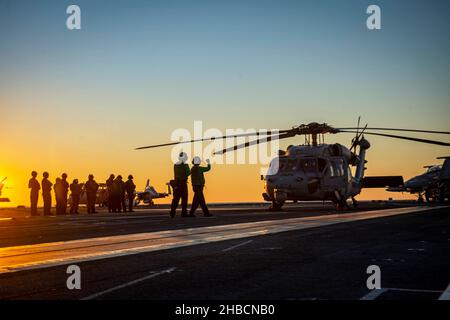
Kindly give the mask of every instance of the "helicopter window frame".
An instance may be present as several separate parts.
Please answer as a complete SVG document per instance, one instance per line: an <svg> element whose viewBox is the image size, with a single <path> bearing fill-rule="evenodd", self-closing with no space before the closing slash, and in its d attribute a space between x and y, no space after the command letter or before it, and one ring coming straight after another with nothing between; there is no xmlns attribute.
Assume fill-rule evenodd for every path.
<svg viewBox="0 0 450 320"><path fill-rule="evenodd" d="M285 157L286 158L279 158L278 167L277 173L292 173L296 171L298 171L299 168L298 159Z"/></svg>
<svg viewBox="0 0 450 320"><path fill-rule="evenodd" d="M338 157L334 157L329 159L329 164L328 168L329 168L330 177L335 178L340 178L345 177L345 162L342 158Z"/></svg>
<svg viewBox="0 0 450 320"><path fill-rule="evenodd" d="M323 173L324 173L328 166L328 162L325 158L319 157L317 159L317 164L318 172Z"/></svg>

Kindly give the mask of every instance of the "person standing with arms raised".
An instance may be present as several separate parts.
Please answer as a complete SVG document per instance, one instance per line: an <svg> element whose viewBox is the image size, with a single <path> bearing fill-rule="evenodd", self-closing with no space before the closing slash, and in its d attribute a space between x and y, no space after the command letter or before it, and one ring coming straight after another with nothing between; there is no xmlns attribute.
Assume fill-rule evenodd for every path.
<svg viewBox="0 0 450 320"><path fill-rule="evenodd" d="M213 216L209 212L205 199L203 192L204 187L205 183L204 172L210 171L211 165L209 159L206 160L207 166L205 167L200 166L201 161L200 157L197 156L193 158L193 166L191 169L191 181L194 193L193 201L191 207L189 217L195 217L195 212L199 205L201 207L205 217Z"/></svg>

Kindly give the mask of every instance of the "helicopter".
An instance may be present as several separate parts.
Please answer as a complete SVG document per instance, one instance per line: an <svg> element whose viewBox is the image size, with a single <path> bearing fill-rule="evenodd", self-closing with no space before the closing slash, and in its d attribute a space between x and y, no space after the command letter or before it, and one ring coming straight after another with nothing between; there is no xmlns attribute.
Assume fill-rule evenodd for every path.
<svg viewBox="0 0 450 320"><path fill-rule="evenodd" d="M301 135L305 137L305 143L301 145L291 145L285 150L280 150L277 157L271 160L266 176L260 176L264 183L264 191L262 195L264 200L271 203L270 210L281 210L286 201L332 201L338 210L348 209L347 200L351 199L355 208L359 205L355 198L363 188L375 188L398 187L403 185L403 178L399 176L387 176L365 177L366 152L370 147L369 141L365 139L364 135L372 135L418 142L443 146L450 146L450 143L435 140L431 140L378 132L391 131L442 134L450 134L450 132L410 129L367 127L360 128L360 119L359 117L357 127L341 128L336 128L324 123L320 124L315 122L299 125L286 130L268 131L264 134L257 133L229 135L155 145L135 148L138 150L201 141L210 141L218 139L225 139L243 136L258 136L257 139L221 150L215 151L213 155L218 155L266 142L290 138ZM355 135L351 142L350 148L338 143L332 144L323 143L325 134L338 134L341 133L351 133ZM351 167L356 168L353 176Z"/></svg>
<svg viewBox="0 0 450 320"><path fill-rule="evenodd" d="M0 182L0 195L1 196L4 185L7 178L6 176L5 178L3 178ZM0 203L1 202L10 202L9 198L1 198L0 196Z"/></svg>
<svg viewBox="0 0 450 320"><path fill-rule="evenodd" d="M413 177L405 182L403 186L397 187L388 187L385 191L394 192L407 192L413 194L417 194L419 203L423 203L425 200L429 203L434 202L444 202L446 198L449 199L450 185L450 157L439 157L436 159L444 159L444 163L441 165L432 165L424 166L427 170L423 174Z"/></svg>

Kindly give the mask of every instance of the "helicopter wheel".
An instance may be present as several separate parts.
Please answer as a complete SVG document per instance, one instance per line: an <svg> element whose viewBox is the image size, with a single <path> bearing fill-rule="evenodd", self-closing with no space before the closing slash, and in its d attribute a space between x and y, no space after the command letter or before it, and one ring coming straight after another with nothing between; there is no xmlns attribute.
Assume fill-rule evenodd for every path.
<svg viewBox="0 0 450 320"><path fill-rule="evenodd" d="M269 211L281 211L282 209L283 204L284 206L284 202L276 202L274 200L269 208Z"/></svg>

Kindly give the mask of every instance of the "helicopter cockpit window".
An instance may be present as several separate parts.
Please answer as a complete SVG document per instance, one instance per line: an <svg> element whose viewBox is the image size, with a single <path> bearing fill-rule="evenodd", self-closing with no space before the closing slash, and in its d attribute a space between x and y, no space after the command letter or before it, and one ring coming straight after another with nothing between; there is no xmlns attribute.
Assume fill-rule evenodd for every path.
<svg viewBox="0 0 450 320"><path fill-rule="evenodd" d="M289 160L288 160L285 167L285 171L289 171L289 172L298 170L298 160L296 159L291 159Z"/></svg>
<svg viewBox="0 0 450 320"><path fill-rule="evenodd" d="M427 173L431 173L441 170L441 167L439 166L432 166L428 168Z"/></svg>
<svg viewBox="0 0 450 320"><path fill-rule="evenodd" d="M298 166L298 160L296 159L280 159L279 164L279 171L282 172L290 172L297 171L299 167Z"/></svg>

